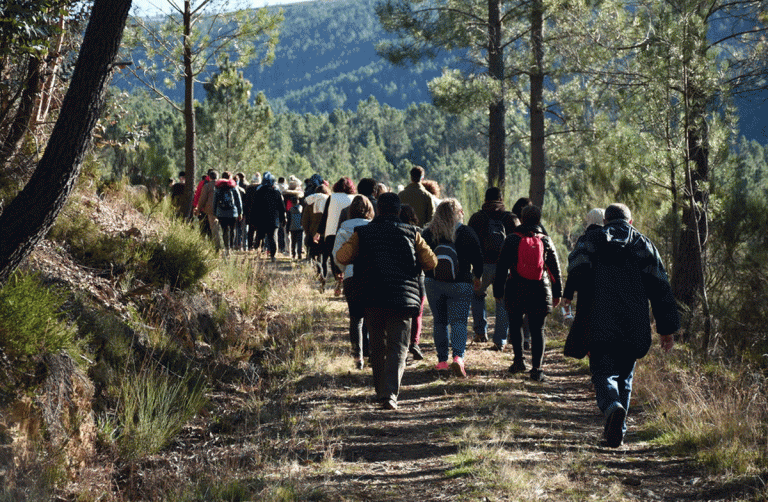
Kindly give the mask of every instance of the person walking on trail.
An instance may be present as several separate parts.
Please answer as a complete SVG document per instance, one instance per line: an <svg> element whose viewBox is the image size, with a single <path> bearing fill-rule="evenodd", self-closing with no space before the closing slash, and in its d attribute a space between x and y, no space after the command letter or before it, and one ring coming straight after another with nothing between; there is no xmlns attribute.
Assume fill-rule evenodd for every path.
<svg viewBox="0 0 768 502"><path fill-rule="evenodd" d="M333 186L333 192L326 201L321 221L315 239L322 243L323 251L323 268L329 259L330 259L332 272L336 281L334 292L334 296L341 296L342 292L342 272L337 265L335 260L331 256L338 227L340 215L343 209L349 206L357 193L356 187L350 178L340 178ZM324 278L327 274L327 269L324 268L323 273Z"/></svg>
<svg viewBox="0 0 768 502"><path fill-rule="evenodd" d="M356 367L361 370L364 366L364 359L370 355L368 330L364 325L364 307L362 290L364 286L359 277L354 275L354 264L344 266L337 262L337 264L343 272L343 291L348 307L350 340ZM364 195L357 195L349 206L348 217L338 228L331 258L336 259L336 254L341 247L351 236L356 228L367 224L374 218L375 212L370 199Z"/></svg>
<svg viewBox="0 0 768 502"><path fill-rule="evenodd" d="M503 245L507 235L511 235L520 222L510 211L506 211L502 198L501 190L496 187L490 187L485 194L485 201L480 209L470 217L468 225L476 232L481 242L483 253L483 267L482 282L480 288L474 291L471 306L474 333L476 342L488 342L487 326L486 297L486 291L493 282L496 275L496 266ZM507 341L507 334L509 323L507 313L503 302L496 302L495 313L495 325L493 337L494 350L503 351Z"/></svg>
<svg viewBox="0 0 768 502"><path fill-rule="evenodd" d="M565 356L574 357L580 359L587 355L587 350L584 333L584 325L591 302L591 296L589 291L579 291L576 310L564 350ZM594 208L587 213L585 220L586 225L585 232L578 239L574 249L580 246L588 238L587 234L602 229L604 218L604 208ZM576 276L569 274L563 290L563 306L567 313L571 315L571 303L576 292ZM572 253L569 257L569 268L571 264Z"/></svg>
<svg viewBox="0 0 768 502"><path fill-rule="evenodd" d="M275 176L269 172L264 172L261 187L254 193L250 208L251 214L251 221L255 222L257 230L256 246L260 246L260 242L265 241L271 261L275 263L278 246L278 229L284 224L286 217L285 205L281 194L275 185Z"/></svg>
<svg viewBox="0 0 768 502"><path fill-rule="evenodd" d="M336 253L337 260L344 265L354 262L354 273L362 282L365 321L369 332L372 370L376 397L383 409L397 409L401 381L405 367L410 337L411 318L418 312L420 302L418 276L420 270L430 270L436 266L437 259L416 228L399 220L400 200L395 193L384 193L378 200L379 215L367 225L356 228L354 233Z"/></svg>
<svg viewBox="0 0 768 502"><path fill-rule="evenodd" d="M636 361L646 355L652 343L649 302L652 309L662 349L668 352L674 344L674 334L680 327L679 314L667 275L656 247L649 239L632 226L631 212L626 205L615 203L606 208L603 228L587 233L569 256L569 279L574 281L577 292L588 291L592 300L586 323L591 370L597 404L605 417L604 436L607 446L615 448L622 445L626 431L626 417L629 407Z"/></svg>
<svg viewBox="0 0 768 502"><path fill-rule="evenodd" d="M412 318L411 327L411 334L409 350L414 360L423 360L424 356L419 345L421 337L423 322L423 313L426 296L424 285L424 272L419 273L419 281L421 301L419 312ZM401 204L400 221L404 223L419 227L417 218L412 208L406 204Z"/></svg>
<svg viewBox="0 0 768 502"><path fill-rule="evenodd" d="M208 221L208 226L210 230L212 239L216 250L220 250L222 246L218 221L214 209L215 187L218 176L217 170L208 170L208 180L202 188L197 206L199 212L205 214Z"/></svg>
<svg viewBox="0 0 768 502"><path fill-rule="evenodd" d="M493 285L494 297L498 303L503 300L509 319L509 336L514 352L514 360L508 372L517 373L526 371L523 352L523 338L521 329L524 314L528 316L531 339L531 363L530 378L537 381L544 381L545 377L542 368L545 345L543 327L546 316L559 304L562 288L562 279L558 257L553 243L541 225L541 211L537 206L531 205L522 209L521 224L504 242L496 268L496 275Z"/></svg>
<svg viewBox="0 0 768 502"><path fill-rule="evenodd" d="M414 210L418 219L420 227L425 227L431 220L433 216L434 208L433 196L426 189L422 183L425 172L421 166L416 166L411 169L409 174L411 182L399 194L401 203L410 205Z"/></svg>
<svg viewBox="0 0 768 502"><path fill-rule="evenodd" d="M453 359L450 368L458 377L467 378L464 360L467 338L467 324L473 290L480 288L483 269L483 255L479 239L473 228L462 224L463 211L459 202L455 199L448 198L439 204L431 222L423 232L423 237L438 258L438 262L434 270L426 272L425 283L426 294L433 317L433 331L438 360L436 370L448 370L449 344L452 350Z"/></svg>
<svg viewBox="0 0 768 502"><path fill-rule="evenodd" d="M243 206L236 180L232 178L230 172L224 171L220 179L216 181L214 196L214 212L221 228L224 247L224 252L225 256L229 255L230 249L235 245L236 225L243 217Z"/></svg>

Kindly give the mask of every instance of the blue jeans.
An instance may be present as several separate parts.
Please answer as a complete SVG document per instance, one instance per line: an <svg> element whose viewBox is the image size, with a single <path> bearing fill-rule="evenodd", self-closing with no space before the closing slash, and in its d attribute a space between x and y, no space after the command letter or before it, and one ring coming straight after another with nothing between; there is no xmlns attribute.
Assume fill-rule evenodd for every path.
<svg viewBox="0 0 768 502"><path fill-rule="evenodd" d="M487 295L486 290L493 284L496 274L496 264L484 264L483 271L481 288L473 293L471 304L471 308L473 320L473 329L475 334L487 338L487 330L486 299ZM493 342L499 346L504 346L507 342L507 335L509 323L507 312L504 306L504 301L496 302L496 322L493 337Z"/></svg>
<svg viewBox="0 0 768 502"><path fill-rule="evenodd" d="M608 415L615 410L616 406L620 403L628 412L630 401L636 360L634 358L602 351L592 351L590 355L590 369L592 373L592 379L595 389L597 405L604 415ZM626 420L622 429L626 432Z"/></svg>
<svg viewBox="0 0 768 502"><path fill-rule="evenodd" d="M460 282L451 283L439 281L426 277L425 282L426 295L433 317L433 334L439 362L447 361L449 341L452 348L453 356L464 357L466 347L468 318L473 291L472 284ZM448 326L450 326L450 337L449 339Z"/></svg>

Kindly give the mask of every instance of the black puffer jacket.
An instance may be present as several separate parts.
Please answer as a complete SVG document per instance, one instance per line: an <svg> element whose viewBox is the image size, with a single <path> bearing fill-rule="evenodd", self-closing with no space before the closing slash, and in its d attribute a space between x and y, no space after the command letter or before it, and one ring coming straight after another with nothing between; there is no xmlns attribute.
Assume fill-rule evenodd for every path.
<svg viewBox="0 0 768 502"><path fill-rule="evenodd" d="M422 269L416 256L415 241L417 227L400 222L396 216L378 216L366 225L355 228L359 241L359 251L354 263L355 277L359 277L364 286L363 301L365 305L371 307L405 309L412 310L414 314L418 313L421 303L421 297L418 277Z"/></svg>
<svg viewBox="0 0 768 502"><path fill-rule="evenodd" d="M649 317L649 300L653 310L657 331L664 336L678 331L680 324L678 310L665 270L657 250L651 241L624 220L613 220L597 231L589 232L580 240L569 258L569 282L574 281L574 289L580 292L585 291L592 300L586 320L586 327L592 351L608 351L640 358L648 352L652 341Z"/></svg>
<svg viewBox="0 0 768 502"><path fill-rule="evenodd" d="M459 265L458 277L456 278L456 282L472 282L473 276L478 279L482 277L483 269L483 258L482 249L479 238L475 232L471 227L461 224L456 231L456 239L455 244ZM433 237L429 226L421 233L424 239L433 251L439 243ZM434 274L433 269L425 273L427 277L433 278Z"/></svg>
<svg viewBox="0 0 768 502"><path fill-rule="evenodd" d="M520 311L530 313L552 312L553 298L561 298L562 284L562 276L558 258L552 241L539 224L534 226L518 226L513 233L506 238L498 261L493 289L495 298L503 298L510 311ZM536 234L541 236L544 249L544 262L547 268L541 280L528 280L517 274L518 250L522 238L520 234L527 236Z"/></svg>

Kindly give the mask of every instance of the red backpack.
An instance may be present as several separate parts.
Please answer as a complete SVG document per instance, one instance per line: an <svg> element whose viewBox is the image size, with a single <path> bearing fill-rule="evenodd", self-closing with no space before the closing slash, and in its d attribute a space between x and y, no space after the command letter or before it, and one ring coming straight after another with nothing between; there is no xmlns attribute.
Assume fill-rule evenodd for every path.
<svg viewBox="0 0 768 502"><path fill-rule="evenodd" d="M544 255L544 245L540 234L527 235L516 233L521 238L518 250L518 258L516 268L518 275L525 279L538 281L542 279L545 268Z"/></svg>

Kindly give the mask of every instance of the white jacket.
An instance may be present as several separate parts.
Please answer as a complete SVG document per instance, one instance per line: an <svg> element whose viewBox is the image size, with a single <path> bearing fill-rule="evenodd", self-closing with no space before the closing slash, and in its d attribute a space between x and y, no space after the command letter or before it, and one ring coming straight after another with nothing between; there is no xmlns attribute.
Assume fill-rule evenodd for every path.
<svg viewBox="0 0 768 502"><path fill-rule="evenodd" d="M336 254L341 247L352 235L356 227L368 224L370 220L359 218L344 221L338 228L331 256L338 267L343 271L345 279L352 277L353 273L353 264L346 265L346 267L338 262L336 259Z"/></svg>
<svg viewBox="0 0 768 502"><path fill-rule="evenodd" d="M355 196L350 194L336 192L330 195L330 202L328 208L328 214L324 236L326 238L330 236L335 235L339 225L339 221L342 210L350 205Z"/></svg>

